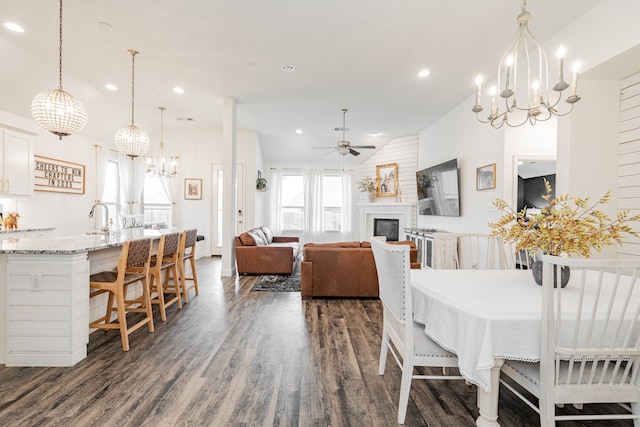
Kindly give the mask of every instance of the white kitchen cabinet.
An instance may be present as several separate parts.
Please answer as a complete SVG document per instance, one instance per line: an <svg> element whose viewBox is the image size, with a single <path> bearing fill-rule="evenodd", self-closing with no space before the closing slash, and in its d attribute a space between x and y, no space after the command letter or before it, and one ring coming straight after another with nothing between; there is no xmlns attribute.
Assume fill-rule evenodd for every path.
<svg viewBox="0 0 640 427"><path fill-rule="evenodd" d="M18 195L23 196L32 194L33 158L32 150L33 148L33 138L35 134L18 129L6 126L0 126L0 193L3 195Z"/></svg>

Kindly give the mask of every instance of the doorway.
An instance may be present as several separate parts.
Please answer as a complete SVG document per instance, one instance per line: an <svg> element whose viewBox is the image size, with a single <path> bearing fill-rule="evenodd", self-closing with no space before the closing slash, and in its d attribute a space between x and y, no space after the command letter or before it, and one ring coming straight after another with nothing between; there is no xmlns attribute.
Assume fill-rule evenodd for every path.
<svg viewBox="0 0 640 427"><path fill-rule="evenodd" d="M513 206L518 212L526 207L528 213L535 213L542 207L546 205L546 201L542 197L546 192L544 183L544 179L550 182L552 188L555 193L556 163L555 157L514 156L514 189Z"/></svg>
<svg viewBox="0 0 640 427"><path fill-rule="evenodd" d="M211 255L218 256L222 256L222 221L224 208L223 203L223 191L224 187L223 176L223 164L212 164L211 189L212 192L211 197L212 204L211 209L212 214L211 217L212 221L211 226ZM244 169L243 164L236 164L237 193L236 196L237 204L236 223L237 235L244 231L244 214L245 210L244 193Z"/></svg>

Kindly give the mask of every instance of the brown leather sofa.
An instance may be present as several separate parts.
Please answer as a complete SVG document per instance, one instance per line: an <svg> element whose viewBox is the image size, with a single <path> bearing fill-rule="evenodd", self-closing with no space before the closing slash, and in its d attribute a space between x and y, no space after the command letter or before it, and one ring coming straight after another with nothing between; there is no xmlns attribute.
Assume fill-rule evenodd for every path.
<svg viewBox="0 0 640 427"><path fill-rule="evenodd" d="M251 275L266 274L292 274L295 262L299 256L300 252L299 239L293 236L274 236L267 227L263 227L254 228L235 237L235 248L237 269L239 274L247 274Z"/></svg>
<svg viewBox="0 0 640 427"><path fill-rule="evenodd" d="M373 253L369 242L340 242L338 243L320 244L308 243L304 245L301 266L301 298L324 297L379 297L379 291L377 273ZM419 269L421 265L418 259L418 252L414 242L406 241L399 242L388 242L394 244L405 244L411 247L410 252L411 268Z"/></svg>

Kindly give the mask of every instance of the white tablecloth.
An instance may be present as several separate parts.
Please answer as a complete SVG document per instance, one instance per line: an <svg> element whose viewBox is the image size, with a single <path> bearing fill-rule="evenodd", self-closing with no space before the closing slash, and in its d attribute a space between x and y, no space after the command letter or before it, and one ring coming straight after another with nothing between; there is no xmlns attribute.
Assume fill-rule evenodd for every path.
<svg viewBox="0 0 640 427"><path fill-rule="evenodd" d="M422 269L412 271L414 317L416 321L425 325L425 333L444 348L457 354L461 374L467 379L487 391L491 391L490 372L496 358L529 361L539 361L540 351L540 329L542 288L535 284L531 272L526 270L436 270Z"/></svg>

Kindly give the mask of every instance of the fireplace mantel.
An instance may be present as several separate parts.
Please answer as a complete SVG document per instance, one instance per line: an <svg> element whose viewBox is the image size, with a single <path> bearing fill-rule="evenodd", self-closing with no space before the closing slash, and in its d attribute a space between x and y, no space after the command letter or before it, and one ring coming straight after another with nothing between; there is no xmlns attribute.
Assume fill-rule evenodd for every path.
<svg viewBox="0 0 640 427"><path fill-rule="evenodd" d="M360 225L360 240L371 240L373 236L373 218L395 219L399 220L400 237L404 228L410 228L413 224L415 204L407 202L401 202L379 203L374 202L372 203L360 203L357 205L359 213Z"/></svg>

